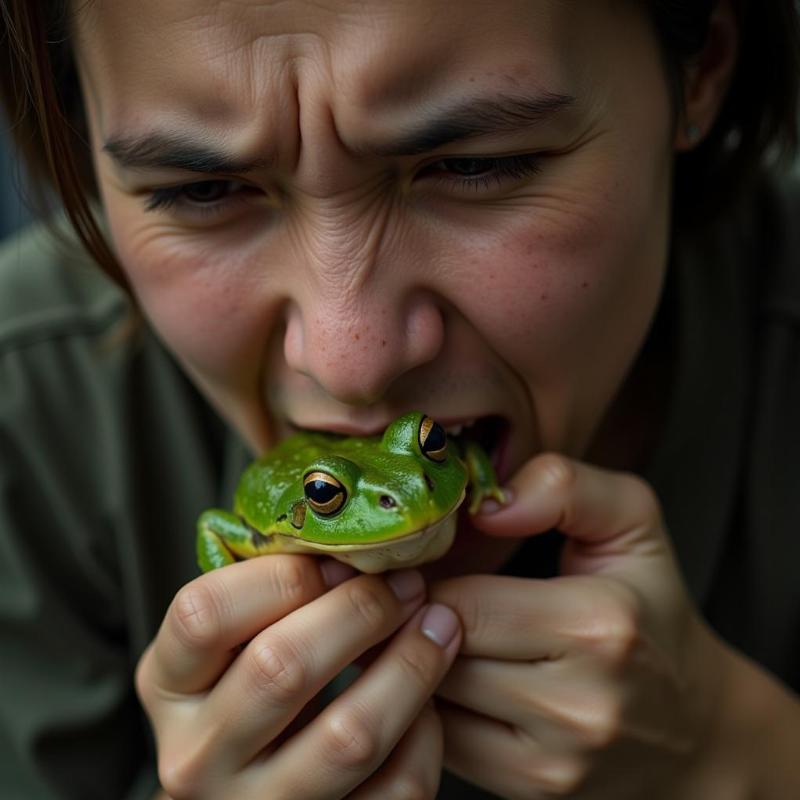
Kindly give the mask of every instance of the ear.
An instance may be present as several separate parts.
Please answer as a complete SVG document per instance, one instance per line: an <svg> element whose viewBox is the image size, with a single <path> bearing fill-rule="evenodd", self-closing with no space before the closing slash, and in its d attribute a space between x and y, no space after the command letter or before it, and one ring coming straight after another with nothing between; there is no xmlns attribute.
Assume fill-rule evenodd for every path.
<svg viewBox="0 0 800 800"><path fill-rule="evenodd" d="M690 150L699 144L711 129L723 104L736 64L739 47L739 36L738 21L730 0L719 0L711 16L706 42L697 59L684 70L684 105L680 112L673 147L678 151Z"/></svg>

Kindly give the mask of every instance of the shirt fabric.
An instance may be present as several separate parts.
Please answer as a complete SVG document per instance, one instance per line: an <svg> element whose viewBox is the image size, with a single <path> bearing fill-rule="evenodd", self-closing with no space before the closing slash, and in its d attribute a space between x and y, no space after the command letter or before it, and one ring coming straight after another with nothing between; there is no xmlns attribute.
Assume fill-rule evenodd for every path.
<svg viewBox="0 0 800 800"><path fill-rule="evenodd" d="M196 517L204 507L229 507L238 476L249 457L244 446L211 409L149 329L139 324L127 297L101 274L67 232L58 240L40 225L8 241L0 250L0 796L9 800L47 798L150 798L157 785L151 736L133 689L133 670L178 588L197 575L194 547ZM800 193L795 186L769 184L713 227L676 244L663 301L651 338L672 363L668 415L659 444L643 473L658 492L692 598L718 632L796 690L800 689L800 298ZM505 571L512 575L555 575L559 536L554 533L528 540ZM490 797L445 773L439 797Z"/></svg>

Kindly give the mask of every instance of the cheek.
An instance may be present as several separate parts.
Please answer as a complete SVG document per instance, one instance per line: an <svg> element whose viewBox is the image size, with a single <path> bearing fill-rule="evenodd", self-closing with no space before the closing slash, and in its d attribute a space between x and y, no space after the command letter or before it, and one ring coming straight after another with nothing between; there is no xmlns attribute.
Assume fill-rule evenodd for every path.
<svg viewBox="0 0 800 800"><path fill-rule="evenodd" d="M278 303L266 280L258 278L267 271L253 270L252 255L234 246L234 241L218 241L204 233L194 241L185 233L177 234L165 226L153 224L133 213L110 213L109 217L118 254L144 312L161 337L180 360L209 379L216 381L252 382L256 378L268 332L278 313Z"/></svg>
<svg viewBox="0 0 800 800"><path fill-rule="evenodd" d="M462 303L469 304L469 316L504 359L535 384L570 381L568 370L572 370L573 380L588 377L593 369L613 372L620 362L630 358L641 342L657 303L665 266L667 215L665 202L655 196L644 208L610 197L583 210L575 209L562 213L531 211L530 217L503 228L502 235L474 243L466 257L468 294L461 292Z"/></svg>

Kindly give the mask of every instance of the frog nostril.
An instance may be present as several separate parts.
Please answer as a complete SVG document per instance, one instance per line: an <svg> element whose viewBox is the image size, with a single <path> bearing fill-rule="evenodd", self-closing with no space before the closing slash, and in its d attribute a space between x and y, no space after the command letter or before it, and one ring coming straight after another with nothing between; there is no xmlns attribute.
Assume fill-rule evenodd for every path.
<svg viewBox="0 0 800 800"><path fill-rule="evenodd" d="M426 474L428 473L424 474L424 479L429 490L429 491L433 492L434 490L434 483L428 474Z"/></svg>
<svg viewBox="0 0 800 800"><path fill-rule="evenodd" d="M388 495L381 495L379 502L382 508L387 509L395 508L397 504L394 498Z"/></svg>

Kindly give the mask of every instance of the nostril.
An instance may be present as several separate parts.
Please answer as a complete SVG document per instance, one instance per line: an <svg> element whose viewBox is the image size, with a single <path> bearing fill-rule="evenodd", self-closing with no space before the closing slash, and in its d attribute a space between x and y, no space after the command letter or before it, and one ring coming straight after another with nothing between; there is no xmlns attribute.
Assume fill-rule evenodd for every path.
<svg viewBox="0 0 800 800"><path fill-rule="evenodd" d="M430 477L429 475L425 474L424 477L427 486L429 490L429 491L433 492L434 490L434 483Z"/></svg>
<svg viewBox="0 0 800 800"><path fill-rule="evenodd" d="M379 500L379 502L382 508L389 509L396 507L397 504L394 498L388 495L382 495Z"/></svg>

